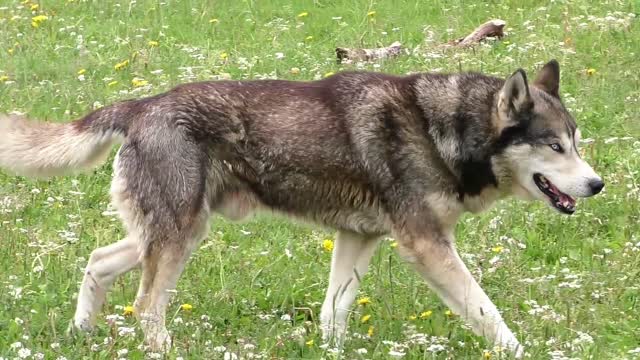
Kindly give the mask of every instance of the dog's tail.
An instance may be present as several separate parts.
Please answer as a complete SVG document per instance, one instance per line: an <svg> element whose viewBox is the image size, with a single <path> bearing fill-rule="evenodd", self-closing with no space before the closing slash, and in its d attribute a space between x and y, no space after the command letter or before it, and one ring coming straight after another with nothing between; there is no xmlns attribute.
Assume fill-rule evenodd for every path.
<svg viewBox="0 0 640 360"><path fill-rule="evenodd" d="M67 123L56 123L33 121L20 116L8 115L0 115L0 167L20 175L40 177L44 177L67 174L89 169L101 163L106 159L114 143L123 141L128 129L127 120L127 107L126 102L99 109L79 120Z"/></svg>

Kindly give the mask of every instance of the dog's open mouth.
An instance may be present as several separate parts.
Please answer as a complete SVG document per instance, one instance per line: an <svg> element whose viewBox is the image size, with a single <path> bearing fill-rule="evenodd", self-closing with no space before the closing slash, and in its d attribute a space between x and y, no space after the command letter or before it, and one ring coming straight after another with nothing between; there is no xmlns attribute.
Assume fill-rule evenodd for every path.
<svg viewBox="0 0 640 360"><path fill-rule="evenodd" d="M540 173L535 173L533 176L534 181L537 186L550 200L552 205L558 210L566 214L572 214L575 212L576 200L570 196L562 192L549 180Z"/></svg>

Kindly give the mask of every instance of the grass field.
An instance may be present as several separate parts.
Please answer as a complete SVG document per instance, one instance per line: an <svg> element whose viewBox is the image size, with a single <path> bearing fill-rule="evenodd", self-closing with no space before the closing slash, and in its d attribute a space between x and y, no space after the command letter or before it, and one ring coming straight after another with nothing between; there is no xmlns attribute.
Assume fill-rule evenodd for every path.
<svg viewBox="0 0 640 360"><path fill-rule="evenodd" d="M564 218L542 204L525 204L507 201L481 216L465 217L457 227L458 247L470 269L499 308L532 359L640 359L640 28L638 24L639 2L616 1L558 0L549 3L514 0L487 5L479 1L314 1L190 0L176 1L4 0L0 5L0 112L19 112L50 121L68 121L116 100L155 94L185 81L226 78L240 79L275 78L309 80L345 69L358 68L396 73L471 70L506 76L520 66L531 72L543 62L557 57L562 69L561 97L582 126L584 154L608 184L602 195L579 203L577 214ZM134 299L139 274L135 271L117 281L93 335L69 337L64 333L73 314L79 282L91 250L122 238L124 231L109 206L108 189L112 168L108 162L91 174L37 181L0 173L0 358L72 359L161 358L141 351L142 332L126 308ZM168 358L247 359L339 358L337 350L321 345L317 318L327 282L332 233L272 218L261 217L239 225L215 218L208 238L193 257L177 289L169 316L175 346ZM382 242L360 291L364 304L356 306L350 320L351 337L342 354L344 359L471 359L508 358L468 331L457 316L451 315L420 278L401 262L391 240ZM334 46L383 47L398 40L411 51L397 59L371 64L336 65ZM492 18L507 21L507 38L466 50L444 51L436 45L465 35L477 25Z"/></svg>

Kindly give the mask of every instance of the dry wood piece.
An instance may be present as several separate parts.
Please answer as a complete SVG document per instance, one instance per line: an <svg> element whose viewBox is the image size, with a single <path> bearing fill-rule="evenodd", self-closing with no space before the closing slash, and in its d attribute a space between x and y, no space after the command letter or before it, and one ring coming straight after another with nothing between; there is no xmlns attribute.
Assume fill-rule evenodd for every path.
<svg viewBox="0 0 640 360"><path fill-rule="evenodd" d="M400 43L396 41L388 47L367 49L351 48L344 48L340 47L336 48L337 60L339 64L343 63L347 63L355 61L371 61L375 60L395 57L401 54L403 48ZM445 47L464 47L476 44L488 38L500 38L504 37L504 29L506 22L500 19L494 19L484 23L478 27L470 34L465 37L448 42L450 43L439 45Z"/></svg>
<svg viewBox="0 0 640 360"><path fill-rule="evenodd" d="M495 19L487 22L481 25L475 29L472 33L465 37L453 41L448 44L454 46L459 46L463 47L479 43L489 37L501 38L505 35L503 30L507 22L499 19Z"/></svg>
<svg viewBox="0 0 640 360"><path fill-rule="evenodd" d="M342 48L340 47L336 48L336 52L338 63L345 63L353 61L370 61L374 60L394 57L399 55L403 49L400 43L396 41L387 47L367 49L347 48Z"/></svg>

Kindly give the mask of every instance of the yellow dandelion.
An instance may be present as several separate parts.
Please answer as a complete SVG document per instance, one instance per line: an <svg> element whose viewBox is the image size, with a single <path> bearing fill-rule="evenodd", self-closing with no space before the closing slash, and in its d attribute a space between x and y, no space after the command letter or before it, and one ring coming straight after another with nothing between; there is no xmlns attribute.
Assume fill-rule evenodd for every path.
<svg viewBox="0 0 640 360"><path fill-rule="evenodd" d="M148 41L148 46L153 47L157 47L159 45L158 41L155 41L152 40Z"/></svg>
<svg viewBox="0 0 640 360"><path fill-rule="evenodd" d="M330 252L333 250L334 246L334 242L330 239L325 239L322 243L322 247L325 251Z"/></svg>
<svg viewBox="0 0 640 360"><path fill-rule="evenodd" d="M9 76L5 75L0 75L0 82L5 82L9 80L10 79Z"/></svg>
<svg viewBox="0 0 640 360"><path fill-rule="evenodd" d="M414 314L415 315L410 315L409 318L409 320L416 320L417 318L418 317Z"/></svg>
<svg viewBox="0 0 640 360"><path fill-rule="evenodd" d="M369 321L371 317L371 316L372 315L368 314L361 317L361 323L365 323Z"/></svg>
<svg viewBox="0 0 640 360"><path fill-rule="evenodd" d="M306 41L308 42L313 40L313 36L310 35L306 37L305 40Z"/></svg>
<svg viewBox="0 0 640 360"><path fill-rule="evenodd" d="M329 77L335 74L335 73L331 71L326 73L325 72L324 77Z"/></svg>
<svg viewBox="0 0 640 360"><path fill-rule="evenodd" d="M590 68L586 70L586 74L590 76L594 75L596 73L596 69L592 68Z"/></svg>
<svg viewBox="0 0 640 360"><path fill-rule="evenodd" d="M296 16L299 18L303 18L308 16L309 14L309 13L305 11L300 13Z"/></svg>
<svg viewBox="0 0 640 360"><path fill-rule="evenodd" d="M130 306L125 306L123 311L123 315L125 316L129 316L133 314L134 312L134 307L129 305Z"/></svg>
<svg viewBox="0 0 640 360"><path fill-rule="evenodd" d="M118 84L118 81L112 81L107 84L108 87L112 87Z"/></svg>
<svg viewBox="0 0 640 360"><path fill-rule="evenodd" d="M219 55L220 59L225 60L228 58L228 54L227 52L223 52Z"/></svg>
<svg viewBox="0 0 640 360"><path fill-rule="evenodd" d="M504 248L503 246L496 246L491 249L491 251L495 253L499 253L503 252Z"/></svg>
<svg viewBox="0 0 640 360"><path fill-rule="evenodd" d="M489 351L485 350L483 353L483 359L491 359L492 357L492 353Z"/></svg>
<svg viewBox="0 0 640 360"><path fill-rule="evenodd" d="M30 6L30 10L33 11L37 11L39 9L39 5L37 4L33 4Z"/></svg>
<svg viewBox="0 0 640 360"><path fill-rule="evenodd" d="M358 298L357 303L359 305L367 305L371 303L371 301L369 297L363 297L359 299Z"/></svg>
<svg viewBox="0 0 640 360"><path fill-rule="evenodd" d="M368 17L374 17L376 15L376 11L369 11L367 14Z"/></svg>
<svg viewBox="0 0 640 360"><path fill-rule="evenodd" d="M371 337L374 335L374 326L369 326L367 333L368 336Z"/></svg>
<svg viewBox="0 0 640 360"><path fill-rule="evenodd" d="M425 311L421 313L420 314L420 319L428 319L434 313L430 310L426 311Z"/></svg>
<svg viewBox="0 0 640 360"><path fill-rule="evenodd" d="M217 18L213 18L209 20L209 23L214 24L215 24L219 23L219 20Z"/></svg>
<svg viewBox="0 0 640 360"><path fill-rule="evenodd" d="M77 72L78 75L82 75L86 73L86 69L82 68L83 69L79 69Z"/></svg>
<svg viewBox="0 0 640 360"><path fill-rule="evenodd" d="M392 243L391 241L390 247L392 248L396 248L398 245L399 244L395 241L393 241Z"/></svg>
<svg viewBox="0 0 640 360"><path fill-rule="evenodd" d="M33 17L32 18L31 24L33 28L38 28L41 23L49 19L48 18L46 15L38 15Z"/></svg>
<svg viewBox="0 0 640 360"><path fill-rule="evenodd" d="M314 344L314 340L312 339L308 341L305 343L305 344L310 347L312 347Z"/></svg>
<svg viewBox="0 0 640 360"><path fill-rule="evenodd" d="M142 87L148 84L148 81L140 78L133 78L131 82L134 87Z"/></svg>
<svg viewBox="0 0 640 360"><path fill-rule="evenodd" d="M180 306L180 309L184 311L191 311L193 308L194 307L190 304L186 303Z"/></svg>
<svg viewBox="0 0 640 360"><path fill-rule="evenodd" d="M114 69L117 71L121 70L125 68L129 65L129 60L127 59L114 65Z"/></svg>
<svg viewBox="0 0 640 360"><path fill-rule="evenodd" d="M300 73L300 69L296 67L294 67L290 69L290 73L294 75L296 75Z"/></svg>

